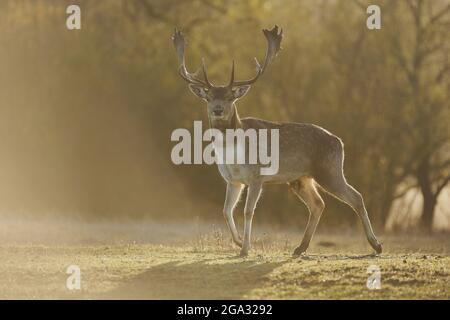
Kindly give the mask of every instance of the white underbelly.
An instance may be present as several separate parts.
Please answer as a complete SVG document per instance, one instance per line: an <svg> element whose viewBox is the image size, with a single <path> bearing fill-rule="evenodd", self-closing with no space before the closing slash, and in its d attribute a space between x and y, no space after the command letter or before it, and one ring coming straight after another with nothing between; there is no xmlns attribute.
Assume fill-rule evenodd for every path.
<svg viewBox="0 0 450 320"><path fill-rule="evenodd" d="M227 182L231 182L248 183L252 175L252 171L248 165L226 164L218 164L218 168L221 175Z"/></svg>

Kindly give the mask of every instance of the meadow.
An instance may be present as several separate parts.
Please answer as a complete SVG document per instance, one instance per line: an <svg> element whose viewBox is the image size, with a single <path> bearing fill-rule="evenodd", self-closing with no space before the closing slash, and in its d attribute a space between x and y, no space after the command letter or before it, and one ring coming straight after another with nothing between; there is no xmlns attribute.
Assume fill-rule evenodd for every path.
<svg viewBox="0 0 450 320"><path fill-rule="evenodd" d="M346 230L340 233L318 232L307 254L298 258L292 258L290 254L301 237L301 232L261 229L255 233L253 249L247 258L238 257L239 250L232 244L227 231L220 226L203 223L181 223L163 224L151 222L140 223L82 222L17 222L12 220L1 223L0 270L0 299L263 299L450 299L450 240L447 234L432 235L386 234L381 236L385 251L380 255L372 255L361 230L352 231ZM67 268L71 265L78 265L81 271L81 290L70 290L66 288ZM367 289L368 269L372 265L378 266L381 272L381 288L376 290Z"/></svg>

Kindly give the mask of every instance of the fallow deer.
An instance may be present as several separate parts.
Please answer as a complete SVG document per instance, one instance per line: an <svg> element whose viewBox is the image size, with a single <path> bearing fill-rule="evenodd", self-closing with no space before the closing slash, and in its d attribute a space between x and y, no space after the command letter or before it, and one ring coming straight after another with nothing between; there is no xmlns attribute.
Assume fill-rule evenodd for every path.
<svg viewBox="0 0 450 320"><path fill-rule="evenodd" d="M232 65L230 82L225 86L215 86L209 81L204 59L202 69L202 79L197 73L191 73L187 70L185 60L185 40L182 33L176 29L172 38L179 60L179 74L187 82L192 93L206 102L210 126L219 130L232 129L279 129L279 172L274 175L261 175L259 164L219 164L220 173L227 184L225 202L223 212L233 240L241 249L241 255L246 257L250 248L251 229L255 208L260 196L263 185L271 183L287 184L297 197L305 203L309 211L309 217L304 236L301 243L292 254L296 256L305 252L315 231L325 206L317 189L322 189L350 206L357 214L361 220L368 240L373 249L378 253L382 253L382 247L374 234L361 194L347 183L343 173L344 151L341 139L322 128L313 124L299 123L273 122L256 118L239 118L235 102L247 93L252 85L265 71L269 64L279 51L283 33L276 25L272 30L263 29L263 33L267 41L267 48L262 66L255 57L257 73L252 79L236 82L234 74L234 60ZM245 186L248 188L244 211L244 234L242 240L236 228L233 211Z"/></svg>

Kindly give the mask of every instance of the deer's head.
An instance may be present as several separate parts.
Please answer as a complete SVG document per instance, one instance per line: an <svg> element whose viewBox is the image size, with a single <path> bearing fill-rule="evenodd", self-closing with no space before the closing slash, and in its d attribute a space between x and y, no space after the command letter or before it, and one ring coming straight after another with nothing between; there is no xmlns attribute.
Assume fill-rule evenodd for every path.
<svg viewBox="0 0 450 320"><path fill-rule="evenodd" d="M183 35L180 31L176 30L172 38L180 62L179 73L182 78L189 83L189 87L193 94L207 102L208 116L211 121L229 121L233 116L235 111L234 102L244 96L249 90L251 86L264 72L267 66L280 50L280 46L283 34L282 30L278 31L278 25L271 30L264 29L263 31L268 43L264 61L261 66L255 57L256 69L256 74L252 79L241 81L236 81L234 75L235 65L233 60L229 84L222 86L215 86L208 79L206 67L204 60L202 66L202 78L199 77L200 70L194 73L188 72L185 62L185 40Z"/></svg>

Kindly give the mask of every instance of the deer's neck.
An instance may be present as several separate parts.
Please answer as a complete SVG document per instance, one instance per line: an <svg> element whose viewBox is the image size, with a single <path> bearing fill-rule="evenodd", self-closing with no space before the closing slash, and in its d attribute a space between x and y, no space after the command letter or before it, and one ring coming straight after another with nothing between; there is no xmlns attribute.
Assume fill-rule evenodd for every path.
<svg viewBox="0 0 450 320"><path fill-rule="evenodd" d="M234 110L233 115L230 120L221 120L219 121L210 119L210 127L213 128L218 129L224 133L226 129L235 129L242 128L242 124L240 118L238 114L237 109L235 104L233 104L233 108Z"/></svg>

